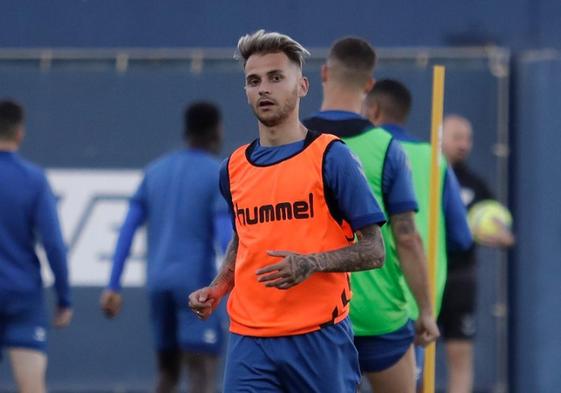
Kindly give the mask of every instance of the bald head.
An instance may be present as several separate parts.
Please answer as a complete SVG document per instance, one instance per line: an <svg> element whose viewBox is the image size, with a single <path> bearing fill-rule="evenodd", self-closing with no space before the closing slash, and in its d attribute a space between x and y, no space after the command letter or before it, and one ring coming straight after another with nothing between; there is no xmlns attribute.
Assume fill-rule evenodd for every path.
<svg viewBox="0 0 561 393"><path fill-rule="evenodd" d="M451 165L454 165L462 162L466 160L470 153L472 148L472 127L470 121L463 117L458 115L447 115L443 122L443 135L442 146L443 152Z"/></svg>

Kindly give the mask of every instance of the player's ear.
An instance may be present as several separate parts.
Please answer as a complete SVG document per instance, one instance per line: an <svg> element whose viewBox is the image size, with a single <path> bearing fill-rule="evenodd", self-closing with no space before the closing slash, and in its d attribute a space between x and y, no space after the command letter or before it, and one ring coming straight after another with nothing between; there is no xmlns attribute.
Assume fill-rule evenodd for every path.
<svg viewBox="0 0 561 393"><path fill-rule="evenodd" d="M370 109L371 111L371 118L370 116L371 122L372 120L375 125L377 123L379 118L382 114L382 110L381 106L378 102L374 102L371 107Z"/></svg>
<svg viewBox="0 0 561 393"><path fill-rule="evenodd" d="M366 83L365 85L364 92L366 94L370 92L374 86L375 84L375 79L371 77Z"/></svg>
<svg viewBox="0 0 561 393"><path fill-rule="evenodd" d="M375 102L370 102L366 99L363 103L362 114L366 117L374 124L376 124L376 120L378 115L379 109L379 105Z"/></svg>
<svg viewBox="0 0 561 393"><path fill-rule="evenodd" d="M19 126L15 136L17 144L20 145L22 142L25 136L25 128L22 124L21 126Z"/></svg>
<svg viewBox="0 0 561 393"><path fill-rule="evenodd" d="M307 77L303 76L301 76L299 82L299 97L301 98L306 96L309 90L309 81Z"/></svg>
<svg viewBox="0 0 561 393"><path fill-rule="evenodd" d="M364 100L363 101L361 107L361 115L369 119L369 107L366 99Z"/></svg>
<svg viewBox="0 0 561 393"><path fill-rule="evenodd" d="M251 105L250 97L248 93L247 86L244 82L244 91L246 95L247 101L247 103Z"/></svg>
<svg viewBox="0 0 561 393"><path fill-rule="evenodd" d="M321 78L322 83L328 82L327 81L328 77L329 69L326 64L322 64L320 72Z"/></svg>

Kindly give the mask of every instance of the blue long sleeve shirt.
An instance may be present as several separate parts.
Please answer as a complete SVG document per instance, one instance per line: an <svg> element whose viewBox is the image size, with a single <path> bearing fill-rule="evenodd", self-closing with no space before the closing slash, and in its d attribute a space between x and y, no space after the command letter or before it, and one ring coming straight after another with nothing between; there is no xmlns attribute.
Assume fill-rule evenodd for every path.
<svg viewBox="0 0 561 393"><path fill-rule="evenodd" d="M0 294L12 293L21 294L42 291L42 283L39 260L35 251L35 246L39 240L45 249L49 264L55 278L55 288L59 306L65 307L71 304L66 251L60 228L56 206L56 201L43 170L39 167L21 158L17 153L0 151Z"/></svg>
<svg viewBox="0 0 561 393"><path fill-rule="evenodd" d="M208 284L216 274L215 257L215 246L218 245L224 252L232 234L227 206L220 195L218 184L219 162L206 152L194 149L183 149L164 156L152 163L146 168L143 180L130 201L128 213L121 228L113 258L113 264L109 288L117 291L121 289L120 281L136 230L146 222L148 233L147 262L147 285L149 289L198 288Z"/></svg>

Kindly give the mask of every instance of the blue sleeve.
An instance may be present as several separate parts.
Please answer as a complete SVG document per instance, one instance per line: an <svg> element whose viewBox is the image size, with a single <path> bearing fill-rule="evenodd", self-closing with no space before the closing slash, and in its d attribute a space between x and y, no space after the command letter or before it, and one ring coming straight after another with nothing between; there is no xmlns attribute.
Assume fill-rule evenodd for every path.
<svg viewBox="0 0 561 393"><path fill-rule="evenodd" d="M399 142L394 139L390 142L387 153L383 171L382 188L383 193L388 215L393 215L411 211L416 212L418 207L413 184L409 161L404 151Z"/></svg>
<svg viewBox="0 0 561 393"><path fill-rule="evenodd" d="M144 223L147 214L146 201L146 180L144 179L135 194L131 199L129 203L129 209L124 223L121 228L113 258L112 268L110 280L108 288L115 291L120 291L121 287L120 282L126 260L129 254L132 243L136 230Z"/></svg>
<svg viewBox="0 0 561 393"><path fill-rule="evenodd" d="M232 237L233 230L232 229L232 220L230 214L227 212L217 212L214 218L214 230L215 236L221 251L225 254L229 243Z"/></svg>
<svg viewBox="0 0 561 393"><path fill-rule="evenodd" d="M370 189L360 163L347 146L340 142L336 142L331 144L325 156L324 169L324 177L326 184L334 195L337 202L338 208L342 214L344 219L349 222L354 231L358 230L367 226L375 224L382 225L385 221L385 216Z"/></svg>
<svg viewBox="0 0 561 393"><path fill-rule="evenodd" d="M228 207L229 214L231 219L231 226L235 232L235 219L233 211L231 191L230 192L230 187L228 171L228 165L229 159L225 159L221 164L219 176L219 186L221 194Z"/></svg>
<svg viewBox="0 0 561 393"><path fill-rule="evenodd" d="M232 237L231 215L227 204L219 191L219 187L214 182L214 187L216 191L214 207L214 230L215 238L223 254L225 253L228 245Z"/></svg>
<svg viewBox="0 0 561 393"><path fill-rule="evenodd" d="M34 219L39 236L46 252L49 264L55 279L54 285L57 296L58 306L63 307L67 307L71 305L66 248L63 240L58 217L55 198L45 176L43 175L42 182L37 201Z"/></svg>
<svg viewBox="0 0 561 393"><path fill-rule="evenodd" d="M467 221L467 214L466 209L461 197L459 184L453 170L448 168L445 175L443 195L443 209L445 217L447 245L448 249L452 251L460 251L467 250L472 244L472 236Z"/></svg>

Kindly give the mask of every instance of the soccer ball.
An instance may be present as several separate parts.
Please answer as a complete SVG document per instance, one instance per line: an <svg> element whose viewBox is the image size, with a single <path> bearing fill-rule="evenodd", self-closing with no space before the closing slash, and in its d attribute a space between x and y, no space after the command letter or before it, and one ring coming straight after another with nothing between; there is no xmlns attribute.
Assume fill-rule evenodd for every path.
<svg viewBox="0 0 561 393"><path fill-rule="evenodd" d="M469 226L475 240L479 240L498 235L504 230L504 228L510 229L512 225L512 217L508 209L498 202L490 199L481 201L473 205L469 210L467 218Z"/></svg>

